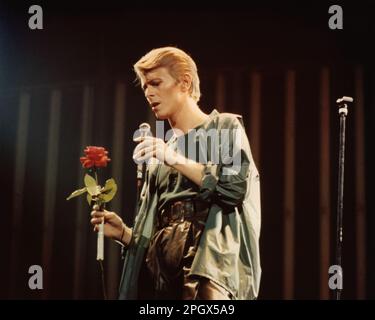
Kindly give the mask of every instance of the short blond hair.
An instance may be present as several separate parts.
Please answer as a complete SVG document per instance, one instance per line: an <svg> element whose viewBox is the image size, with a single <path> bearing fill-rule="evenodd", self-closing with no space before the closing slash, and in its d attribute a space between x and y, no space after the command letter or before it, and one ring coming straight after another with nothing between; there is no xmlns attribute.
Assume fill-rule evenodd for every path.
<svg viewBox="0 0 375 320"><path fill-rule="evenodd" d="M169 71L172 77L178 82L180 76L184 74L190 74L192 81L189 91L190 96L197 102L199 101L201 93L200 92L200 81L198 76L197 67L193 59L186 53L182 50L175 47L162 47L151 50L134 64L134 70L140 82L144 78L145 74L159 67L166 67Z"/></svg>

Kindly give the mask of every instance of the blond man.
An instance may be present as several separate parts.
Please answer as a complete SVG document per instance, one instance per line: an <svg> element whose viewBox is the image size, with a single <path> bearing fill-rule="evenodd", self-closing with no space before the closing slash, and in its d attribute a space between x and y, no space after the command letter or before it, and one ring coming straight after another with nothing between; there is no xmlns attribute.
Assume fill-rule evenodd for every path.
<svg viewBox="0 0 375 320"><path fill-rule="evenodd" d="M199 108L200 84L196 64L188 54L176 47L164 47L151 50L135 64L134 68L148 103L158 120L168 120L175 134L166 142L161 138L144 137L134 150L134 161L149 163L139 202L139 209L132 228L126 225L116 213L94 209L91 222L95 227L104 220L104 232L106 236L121 242L124 247L124 264L120 287L120 299L201 299L205 300L224 299L254 299L258 296L261 272L259 253L260 215L260 188L259 175L251 154L250 146L240 116L214 110L208 115ZM200 140L202 132L218 133L215 139ZM190 154L187 150L199 150ZM229 132L226 137L222 132Z"/></svg>

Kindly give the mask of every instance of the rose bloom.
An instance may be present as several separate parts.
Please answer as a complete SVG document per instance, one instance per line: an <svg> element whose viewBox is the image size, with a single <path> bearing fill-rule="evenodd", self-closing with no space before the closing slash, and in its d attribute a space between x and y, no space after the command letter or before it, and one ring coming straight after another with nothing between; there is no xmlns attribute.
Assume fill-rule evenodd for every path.
<svg viewBox="0 0 375 320"><path fill-rule="evenodd" d="M86 155L85 157L81 157L80 160L84 168L90 168L94 166L98 168L101 167L106 167L108 162L112 160L107 156L109 152L104 149L106 148L93 146L87 146L84 151Z"/></svg>

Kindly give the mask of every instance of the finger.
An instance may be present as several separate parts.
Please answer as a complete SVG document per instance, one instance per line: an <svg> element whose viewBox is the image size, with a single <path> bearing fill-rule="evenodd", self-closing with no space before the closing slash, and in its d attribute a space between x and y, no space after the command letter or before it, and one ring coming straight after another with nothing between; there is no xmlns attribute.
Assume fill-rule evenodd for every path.
<svg viewBox="0 0 375 320"><path fill-rule="evenodd" d="M137 153L138 151L139 153L139 149L140 151L142 147L143 149L143 142L139 144L138 144L133 151L133 154Z"/></svg>
<svg viewBox="0 0 375 320"><path fill-rule="evenodd" d="M144 156L148 153L152 152L154 150L154 146L149 146L145 148L136 153L133 157L134 159L139 161Z"/></svg>
<svg viewBox="0 0 375 320"><path fill-rule="evenodd" d="M151 158L153 158L155 155L155 151L151 150L150 151L139 157L136 161L141 163L146 162Z"/></svg>
<svg viewBox="0 0 375 320"><path fill-rule="evenodd" d="M144 141L137 145L134 150L133 153L134 154L138 153L138 152L146 147L154 144L154 142L155 138L150 138L152 139L144 139Z"/></svg>
<svg viewBox="0 0 375 320"><path fill-rule="evenodd" d="M105 215L105 212L101 211L92 211L91 214L92 217L101 217Z"/></svg>
<svg viewBox="0 0 375 320"><path fill-rule="evenodd" d="M155 142L162 139L154 138L156 137L146 136L148 137L144 137L142 141L138 146L141 144L146 145L151 145L157 143Z"/></svg>
<svg viewBox="0 0 375 320"><path fill-rule="evenodd" d="M90 220L91 224L95 225L100 224L101 224L103 220L103 218L93 218Z"/></svg>
<svg viewBox="0 0 375 320"><path fill-rule="evenodd" d="M148 166L149 164L150 159L156 158L154 156L154 152L149 152L151 153L148 153L145 155L141 157L139 161L143 163L143 162L147 164Z"/></svg>
<svg viewBox="0 0 375 320"><path fill-rule="evenodd" d="M145 146L152 144L152 141L156 138L151 138L150 140L149 136L147 139L147 137L145 138L141 138L143 139L139 141L142 141L134 148L136 149L143 148Z"/></svg>
<svg viewBox="0 0 375 320"><path fill-rule="evenodd" d="M152 149L148 149L146 150L144 149L142 150L133 156L134 163L135 162L138 166L138 164L142 164L146 161L144 160L149 158L149 153L152 152Z"/></svg>
<svg viewBox="0 0 375 320"><path fill-rule="evenodd" d="M115 213L114 212L106 211L105 212L104 217L105 221L110 220L115 216Z"/></svg>
<svg viewBox="0 0 375 320"><path fill-rule="evenodd" d="M133 139L134 142L138 143L143 141L145 137L144 136L140 136Z"/></svg>
<svg viewBox="0 0 375 320"><path fill-rule="evenodd" d="M100 209L99 205L95 204L93 207L93 211L94 210L98 211Z"/></svg>
<svg viewBox="0 0 375 320"><path fill-rule="evenodd" d="M133 139L133 141L138 143L141 142L145 141L146 140L150 140L155 139L155 137L148 135L146 136L140 136Z"/></svg>

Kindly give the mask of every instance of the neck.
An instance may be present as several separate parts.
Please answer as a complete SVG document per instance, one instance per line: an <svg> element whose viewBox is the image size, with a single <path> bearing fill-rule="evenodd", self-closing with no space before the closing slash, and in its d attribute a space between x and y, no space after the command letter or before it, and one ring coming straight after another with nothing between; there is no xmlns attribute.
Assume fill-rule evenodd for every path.
<svg viewBox="0 0 375 320"><path fill-rule="evenodd" d="M201 110L195 101L190 99L186 101L186 103L181 105L178 109L168 120L171 127L177 135L179 130L185 134L191 129L203 123L208 117L208 115L201 111Z"/></svg>

